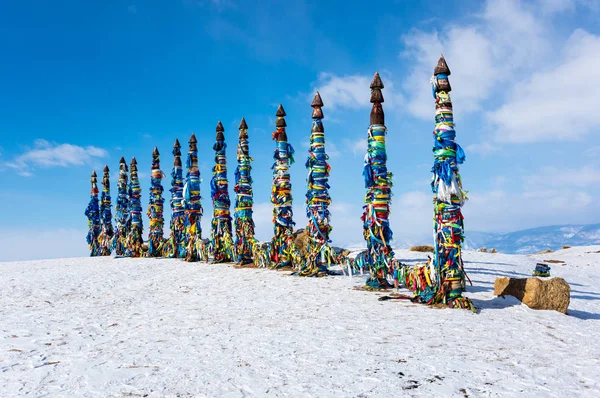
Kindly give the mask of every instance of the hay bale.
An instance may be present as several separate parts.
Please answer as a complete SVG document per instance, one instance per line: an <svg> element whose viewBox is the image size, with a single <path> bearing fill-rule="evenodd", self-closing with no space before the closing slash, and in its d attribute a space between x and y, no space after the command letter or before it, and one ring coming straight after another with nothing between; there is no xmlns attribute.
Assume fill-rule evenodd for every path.
<svg viewBox="0 0 600 398"><path fill-rule="evenodd" d="M433 253L434 251L434 247L431 245L417 245L419 246L414 246L409 249L409 251L416 252L428 252Z"/></svg>
<svg viewBox="0 0 600 398"><path fill-rule="evenodd" d="M497 253L497 250L494 248L493 247L490 251L490 253L495 254Z"/></svg>
<svg viewBox="0 0 600 398"><path fill-rule="evenodd" d="M499 277L495 279L494 288L494 295L499 296L509 295L515 297L530 308L538 310L554 310L566 314L570 300L570 285L562 278L552 278L543 280L535 277L527 278L519 278Z"/></svg>

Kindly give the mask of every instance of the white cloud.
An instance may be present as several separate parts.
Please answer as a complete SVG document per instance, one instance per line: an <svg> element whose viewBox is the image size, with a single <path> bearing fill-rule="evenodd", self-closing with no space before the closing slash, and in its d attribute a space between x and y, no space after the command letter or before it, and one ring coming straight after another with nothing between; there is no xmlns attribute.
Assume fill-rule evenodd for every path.
<svg viewBox="0 0 600 398"><path fill-rule="evenodd" d="M319 76L319 81L316 88L320 93L325 105L331 109L338 107L353 109L369 106L370 91L369 90L370 81L369 77L361 75L342 76L342 77L329 73L322 72Z"/></svg>
<svg viewBox="0 0 600 398"><path fill-rule="evenodd" d="M585 150L584 154L586 157L595 158L600 158L600 146L592 146Z"/></svg>
<svg viewBox="0 0 600 398"><path fill-rule="evenodd" d="M577 30L571 36L566 44L558 65L540 68L538 72L533 73L528 80L517 85L512 92L507 102L496 111L490 114L490 119L497 127L496 140L511 142L531 142L565 140L571 140L581 138L590 133L596 133L595 94L589 83L600 80L600 37L593 35L582 30Z"/></svg>
<svg viewBox="0 0 600 398"><path fill-rule="evenodd" d="M367 140L364 138L355 138L351 139L344 139L343 144L346 152L352 153L353 155L363 157L367 150Z"/></svg>
<svg viewBox="0 0 600 398"><path fill-rule="evenodd" d="M433 213L432 194L425 191L410 191L400 194L394 195L391 206L390 222L394 237L394 245L399 246L406 247L417 244L428 243L432 238L432 217Z"/></svg>
<svg viewBox="0 0 600 398"><path fill-rule="evenodd" d="M24 176L32 176L31 169L35 167L63 167L85 165L91 165L100 158L108 156L108 152L104 149L93 146L89 146L83 147L71 144L57 144L41 139L34 141L34 147L25 151L24 153L16 157L12 161L2 162L3 166L17 170L18 174Z"/></svg>
<svg viewBox="0 0 600 398"><path fill-rule="evenodd" d="M263 203L254 203L253 208L253 217L255 224L255 235L258 240L262 241L266 241L270 239L273 235L273 226L272 217L273 205L267 201Z"/></svg>
<svg viewBox="0 0 600 398"><path fill-rule="evenodd" d="M327 140L326 143L326 151L330 158L336 158L340 156L341 156L342 152L341 151L333 141Z"/></svg>
<svg viewBox="0 0 600 398"><path fill-rule="evenodd" d="M451 79L453 97L457 106L456 112L460 115L483 110L483 102L494 94L497 98L499 84L510 83L514 73L535 62L547 52L549 39L545 36L546 29L535 16L533 12L522 7L519 1L488 1L481 14L476 16L474 22L466 24L451 24L447 29L430 31L414 30L402 38L405 48L400 57L414 63L403 87L408 94L408 111L419 118L430 119L435 111L429 80L440 54L444 53L452 73Z"/></svg>
<svg viewBox="0 0 600 398"><path fill-rule="evenodd" d="M11 261L41 259L90 256L85 238L88 230L65 229L47 230L36 230L34 239L31 230L12 230L0 230L0 261ZM31 242L33 238L36 242Z"/></svg>
<svg viewBox="0 0 600 398"><path fill-rule="evenodd" d="M367 108L371 107L370 98L370 86L373 76L363 75L358 75L339 76L332 73L322 72L319 76L318 81L315 85L315 90L319 91L324 103L324 106L333 110L342 108L351 109ZM402 101L402 97L394 91L394 84L392 79L386 72L379 73L385 86L383 90L385 108L391 109L398 106ZM314 92L308 96L312 102Z"/></svg>
<svg viewBox="0 0 600 398"><path fill-rule="evenodd" d="M501 149L498 144L493 144L487 141L476 144L470 144L465 148L469 154L472 153L480 155L485 155L496 152L500 151Z"/></svg>
<svg viewBox="0 0 600 398"><path fill-rule="evenodd" d="M594 8L589 2L572 0L541 1L537 4L515 0L497 1L486 1L480 13L465 23L449 24L447 28L432 31L414 30L403 37L404 49L400 56L413 64L403 86L409 100L406 109L416 117L430 120L434 111L429 79L440 53L444 53L452 72L451 81L457 121L464 120L469 113L487 111L486 116L495 141L516 143L569 140L579 139L594 132L595 114L593 90L589 89L589 83L600 79L600 37L578 29L566 41L554 27L554 19L581 6ZM484 154L493 151L495 146L475 143L472 149Z"/></svg>
<svg viewBox="0 0 600 398"><path fill-rule="evenodd" d="M543 13L549 14L554 13L560 12L571 11L575 9L575 5L576 1L574 0L538 0L539 6L540 4L539 10Z"/></svg>
<svg viewBox="0 0 600 398"><path fill-rule="evenodd" d="M600 183L600 174L597 167L591 165L587 165L580 168L559 168L552 166L546 167L541 170L537 174L524 176L523 179L526 184L527 189L546 189L549 187L557 188L570 187L585 188Z"/></svg>
<svg viewBox="0 0 600 398"><path fill-rule="evenodd" d="M226 9L233 9L237 8L236 3L232 0L183 0L184 5L191 6L196 6L204 8L205 7L210 7L215 8L218 12L222 11Z"/></svg>
<svg viewBox="0 0 600 398"><path fill-rule="evenodd" d="M466 228L472 230L490 232L507 232L544 225L553 225L573 223L579 223L583 224L598 221L589 217L595 213L593 207L593 200L589 194L581 190L565 189L551 189L529 190L521 192L510 192L500 189L491 191L470 193L468 201L463 208Z"/></svg>

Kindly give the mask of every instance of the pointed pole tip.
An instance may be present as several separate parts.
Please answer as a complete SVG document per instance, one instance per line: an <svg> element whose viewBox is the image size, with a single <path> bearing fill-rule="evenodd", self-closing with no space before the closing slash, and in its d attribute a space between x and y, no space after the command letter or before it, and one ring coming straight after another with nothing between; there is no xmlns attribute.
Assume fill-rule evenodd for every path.
<svg viewBox="0 0 600 398"><path fill-rule="evenodd" d="M279 104L276 114L277 117L285 117L286 115L286 113L282 105L283 104Z"/></svg>
<svg viewBox="0 0 600 398"><path fill-rule="evenodd" d="M383 89L384 87L384 85L378 72L375 72L374 76L370 85L370 88L373 89Z"/></svg>
<svg viewBox="0 0 600 398"><path fill-rule="evenodd" d="M448 75L448 77L451 73L444 56L445 55L441 54L434 69L434 75L443 74Z"/></svg>
<svg viewBox="0 0 600 398"><path fill-rule="evenodd" d="M311 107L321 107L323 106L323 102L319 92L317 90L316 92L313 99L313 100L311 104Z"/></svg>
<svg viewBox="0 0 600 398"><path fill-rule="evenodd" d="M244 117L242 117L240 124L238 128L240 130L247 130L248 128L247 124Z"/></svg>

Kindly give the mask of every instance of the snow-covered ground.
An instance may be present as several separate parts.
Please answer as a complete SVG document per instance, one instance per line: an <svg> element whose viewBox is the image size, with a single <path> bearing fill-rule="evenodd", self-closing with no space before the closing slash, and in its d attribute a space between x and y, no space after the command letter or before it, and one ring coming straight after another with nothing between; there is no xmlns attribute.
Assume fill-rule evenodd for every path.
<svg viewBox="0 0 600 398"><path fill-rule="evenodd" d="M600 252L600 247L579 247L543 255L527 256L465 252L468 273L474 284L468 294L481 310L478 315L466 310L434 309L404 301L378 301L379 293L352 290L353 285L363 284L361 278L331 277L318 279L291 277L285 273L261 269L235 269L228 265L189 264L178 260L86 258L0 263L0 396L128 397L275 396L303 397L482 396L600 396ZM493 280L498 276L529 277L538 259L564 260L566 265L552 264L552 275L565 278L572 286L570 314L531 310L514 299L493 298ZM398 250L397 257L412 262L426 258L424 254Z"/></svg>

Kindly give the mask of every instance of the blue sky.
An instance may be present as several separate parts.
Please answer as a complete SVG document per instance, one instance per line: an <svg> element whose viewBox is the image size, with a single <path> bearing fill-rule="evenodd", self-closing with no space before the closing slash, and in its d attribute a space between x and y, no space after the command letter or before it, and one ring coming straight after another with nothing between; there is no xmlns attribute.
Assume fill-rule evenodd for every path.
<svg viewBox="0 0 600 398"><path fill-rule="evenodd" d="M136 156L142 174L143 204L147 207L151 153L155 145L162 153L162 170L169 174L172 164L171 147L176 137L185 144L193 131L198 135L205 211L204 226L206 236L212 210L209 195L215 126L220 119L226 128L231 186L239 120L243 115L248 123L251 144L258 239L271 238L270 188L275 110L281 102L287 111L288 136L296 151L297 163L291 167L297 226L307 223L303 209L312 94L318 89L324 101L324 122L331 167L333 240L337 245L361 242L362 167L369 116L369 83L375 70L383 76L390 170L394 173L392 227L398 244L426 242L431 233L431 207L429 187L434 106L428 80L442 51L450 65L458 140L468 155L460 173L470 197L464 208L466 231L504 232L543 225L600 222L596 201L600 193L600 145L597 141L595 83L600 81L600 5L593 0L503 1L448 1L445 8L430 2L397 1L355 2L205 0L133 1L61 1L5 2L0 9L0 93L0 260L86 255L84 210L89 199L89 174L108 164L115 178L119 158Z"/></svg>

